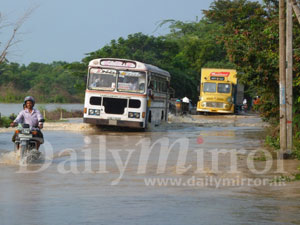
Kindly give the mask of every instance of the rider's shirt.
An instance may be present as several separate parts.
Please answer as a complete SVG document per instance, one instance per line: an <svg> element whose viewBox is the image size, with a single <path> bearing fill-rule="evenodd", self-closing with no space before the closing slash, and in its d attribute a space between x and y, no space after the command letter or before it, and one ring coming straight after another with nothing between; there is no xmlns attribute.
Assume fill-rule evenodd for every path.
<svg viewBox="0 0 300 225"><path fill-rule="evenodd" d="M38 127L39 123L39 121L43 119L43 117L39 110L33 108L31 114L28 109L24 109L19 113L17 117L14 121L16 123L22 123L29 124L30 128L34 127Z"/></svg>

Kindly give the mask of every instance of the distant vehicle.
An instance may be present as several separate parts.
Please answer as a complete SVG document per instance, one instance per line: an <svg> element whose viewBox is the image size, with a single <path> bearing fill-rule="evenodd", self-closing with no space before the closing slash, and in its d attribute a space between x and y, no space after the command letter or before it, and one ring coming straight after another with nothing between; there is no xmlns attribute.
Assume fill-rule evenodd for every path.
<svg viewBox="0 0 300 225"><path fill-rule="evenodd" d="M111 58L98 58L90 61L88 68L87 89L86 87L84 110L84 122L92 124L114 126L138 128L144 129L150 124L158 125L163 121L167 120L169 104L168 105L169 94L168 90L171 76L168 72L155 66L132 60Z"/></svg>
<svg viewBox="0 0 300 225"><path fill-rule="evenodd" d="M244 86L238 83L236 70L232 69L220 69L206 68L202 68L201 72L200 93L199 100L197 104L197 112L199 113L203 112L222 113L233 113L238 112L238 109L242 106L243 102L244 90Z"/></svg>

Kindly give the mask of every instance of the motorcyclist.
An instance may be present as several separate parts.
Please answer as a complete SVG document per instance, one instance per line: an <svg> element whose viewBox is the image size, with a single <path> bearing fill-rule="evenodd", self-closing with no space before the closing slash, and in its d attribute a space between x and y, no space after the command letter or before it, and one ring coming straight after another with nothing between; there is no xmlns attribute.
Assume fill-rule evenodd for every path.
<svg viewBox="0 0 300 225"><path fill-rule="evenodd" d="M243 101L243 107L242 108L244 112L246 112L248 108L247 101L246 97Z"/></svg>
<svg viewBox="0 0 300 225"><path fill-rule="evenodd" d="M17 126L18 123L22 123L29 124L31 130L32 129L36 129L37 133L37 134L33 136L34 140L38 141L37 142L37 150L38 150L40 146L44 141L42 132L40 131L43 127L44 118L43 117L39 110L33 108L35 104L35 99L31 96L27 96L24 100L24 104L25 106L23 110L19 113L17 117L11 124L12 128L13 127ZM15 142L16 138L17 135L15 134L12 139L13 142Z"/></svg>

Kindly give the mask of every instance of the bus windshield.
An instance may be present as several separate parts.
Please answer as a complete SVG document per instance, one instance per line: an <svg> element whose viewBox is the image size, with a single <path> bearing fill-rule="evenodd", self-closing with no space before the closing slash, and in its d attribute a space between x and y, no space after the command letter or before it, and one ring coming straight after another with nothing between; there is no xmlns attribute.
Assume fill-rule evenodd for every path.
<svg viewBox="0 0 300 225"><path fill-rule="evenodd" d="M119 71L118 82L118 88L117 90L121 92L127 92L140 93L144 93L145 91L146 76L145 72L127 71Z"/></svg>
<svg viewBox="0 0 300 225"><path fill-rule="evenodd" d="M209 92L214 93L216 92L216 83L211 83L205 82L207 83L204 83L203 91L205 92Z"/></svg>
<svg viewBox="0 0 300 225"><path fill-rule="evenodd" d="M114 90L115 88L116 78L117 72L116 70L108 69L103 69L93 68L90 70L88 86L90 89L107 90Z"/></svg>
<svg viewBox="0 0 300 225"><path fill-rule="evenodd" d="M219 83L218 86L218 93L230 93L230 84L224 83Z"/></svg>

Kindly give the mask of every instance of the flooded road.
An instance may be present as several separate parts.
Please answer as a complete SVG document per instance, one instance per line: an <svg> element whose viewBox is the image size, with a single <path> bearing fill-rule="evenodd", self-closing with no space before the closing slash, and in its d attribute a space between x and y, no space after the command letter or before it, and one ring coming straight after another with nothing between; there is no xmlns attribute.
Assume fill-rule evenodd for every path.
<svg viewBox="0 0 300 225"><path fill-rule="evenodd" d="M246 117L221 119L217 117L201 118L210 123L187 123L181 121L160 126L147 132L104 130L95 129L71 131L44 130L46 142L42 150L46 158L44 164L34 164L20 167L12 154L13 147L10 141L13 132L0 132L0 224L135 224L244 224L300 224L300 187L298 182L284 183L274 183L278 164L266 156L267 160L253 160L256 156L251 152L261 153L265 132L259 117ZM288 166L294 165L292 169L297 167L297 162L291 161ZM192 121L201 119L199 118L186 118ZM265 173L258 173L265 169ZM269 179L264 184L264 179ZM269 168L268 162L272 162Z"/></svg>

